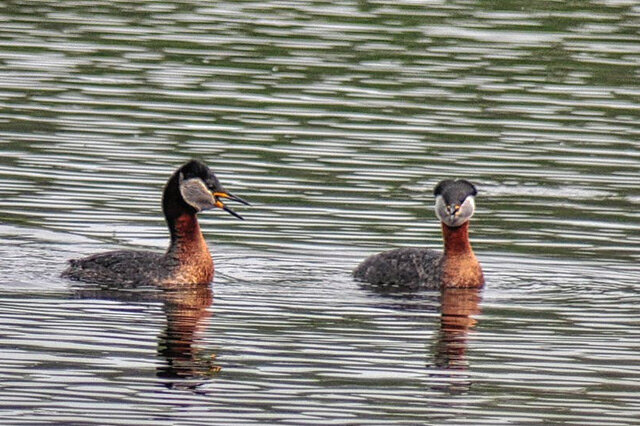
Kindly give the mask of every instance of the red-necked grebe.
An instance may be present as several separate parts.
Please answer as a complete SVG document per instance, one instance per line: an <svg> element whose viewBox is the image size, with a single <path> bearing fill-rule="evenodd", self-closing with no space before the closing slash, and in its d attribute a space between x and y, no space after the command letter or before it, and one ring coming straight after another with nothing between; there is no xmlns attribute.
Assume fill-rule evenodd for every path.
<svg viewBox="0 0 640 426"><path fill-rule="evenodd" d="M225 205L220 199L227 199L247 204L247 202L227 192L211 170L200 161L191 160L174 172L165 185L162 201L163 212L169 229L171 238L169 247L165 254L145 251L124 250L102 253L79 259L70 260L70 267L63 272L62 276L74 280L119 287L156 286L163 288L209 284L213 278L214 269L213 262L205 240L200 229L196 215L200 211L216 208L222 209L240 219L243 218Z"/></svg>
<svg viewBox="0 0 640 426"><path fill-rule="evenodd" d="M443 180L434 189L436 214L441 222L444 244L444 252L418 248L401 248L373 255L363 261L354 271L354 277L358 280L378 286L392 286L430 289L449 288L478 288L483 286L484 280L482 269L472 249L468 235L469 221L475 210L475 198L477 191L474 185L467 181L462 180Z"/></svg>

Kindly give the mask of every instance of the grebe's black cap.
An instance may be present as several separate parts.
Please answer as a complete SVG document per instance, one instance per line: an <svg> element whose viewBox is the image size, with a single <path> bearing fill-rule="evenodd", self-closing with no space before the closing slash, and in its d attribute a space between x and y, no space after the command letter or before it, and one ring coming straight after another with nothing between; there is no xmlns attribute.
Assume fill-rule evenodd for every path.
<svg viewBox="0 0 640 426"><path fill-rule="evenodd" d="M434 189L434 196L442 196L446 204L462 204L468 196L477 196L477 189L472 183L463 179L454 180L448 179L438 183Z"/></svg>
<svg viewBox="0 0 640 426"><path fill-rule="evenodd" d="M434 194L436 198L435 211L438 218L445 224L450 227L456 227L460 226L471 218L475 210L475 203L474 198L477 193L475 186L468 181L462 179L456 180L447 179L438 183L434 190Z"/></svg>
<svg viewBox="0 0 640 426"><path fill-rule="evenodd" d="M186 179L199 177L204 180L211 177L215 178L215 176L211 169L201 161L194 159L192 159L180 167L179 170L183 175Z"/></svg>
<svg viewBox="0 0 640 426"><path fill-rule="evenodd" d="M246 205L250 204L241 198L233 195L226 191L210 168L200 161L196 160L191 160L178 169L179 187L180 193L184 201L198 211L209 209L216 207L224 210L237 218L242 219L242 217L224 204L220 199L223 198L239 202Z"/></svg>

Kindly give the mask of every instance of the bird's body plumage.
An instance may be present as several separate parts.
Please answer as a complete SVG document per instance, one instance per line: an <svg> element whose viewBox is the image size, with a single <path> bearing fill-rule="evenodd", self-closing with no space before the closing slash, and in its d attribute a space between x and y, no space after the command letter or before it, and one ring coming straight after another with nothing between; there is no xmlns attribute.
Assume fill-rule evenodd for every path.
<svg viewBox="0 0 640 426"><path fill-rule="evenodd" d="M105 252L79 259L70 260L70 266L61 274L66 278L113 287L125 288L151 286L170 288L209 284L213 278L214 270L213 261L206 242L200 229L196 214L202 210L216 207L221 208L239 217L218 199L222 197L246 203L245 201L226 192L213 173L201 162L193 160L180 167L170 178L163 191L163 210L172 240L165 254L147 251L125 250Z"/></svg>
<svg viewBox="0 0 640 426"><path fill-rule="evenodd" d="M354 271L354 277L358 280L378 286L389 287L434 288L438 288L440 284L440 274L443 258L442 253L430 249L418 248L398 248L373 255L364 260Z"/></svg>
<svg viewBox="0 0 640 426"><path fill-rule="evenodd" d="M363 261L353 272L354 278L380 288L388 288L397 287L415 289L466 288L476 288L484 286L484 279L482 269L471 247L468 235L469 219L473 214L475 208L474 197L477 193L475 188L470 182L462 180L444 180L437 185L434 191L436 198L436 214L441 219L444 244L444 252L421 248L401 248L372 255Z"/></svg>

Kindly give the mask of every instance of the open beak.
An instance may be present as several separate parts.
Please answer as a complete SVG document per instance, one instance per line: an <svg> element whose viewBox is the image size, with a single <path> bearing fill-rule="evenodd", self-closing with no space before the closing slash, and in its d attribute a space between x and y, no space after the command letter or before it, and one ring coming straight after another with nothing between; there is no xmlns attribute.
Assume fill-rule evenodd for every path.
<svg viewBox="0 0 640 426"><path fill-rule="evenodd" d="M215 206L242 220L245 219L230 208L225 205L220 199L221 198L227 199L238 202L245 205L250 205L250 203L246 201L241 198L226 192L214 192L213 194L215 201Z"/></svg>

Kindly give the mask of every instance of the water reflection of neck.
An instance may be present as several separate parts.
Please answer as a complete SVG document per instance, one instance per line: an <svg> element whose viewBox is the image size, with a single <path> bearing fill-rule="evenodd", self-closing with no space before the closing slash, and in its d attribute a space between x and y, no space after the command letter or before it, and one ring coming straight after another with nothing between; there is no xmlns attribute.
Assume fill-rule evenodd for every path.
<svg viewBox="0 0 640 426"><path fill-rule="evenodd" d="M212 366L213 357L200 357L201 349L197 347L198 335L205 327L208 319L211 315L210 307L213 300L213 295L210 286L199 286L193 288L167 291L164 307L167 318L167 326L164 333L159 336L158 354L166 361L166 365L158 369L158 376L167 379L189 379L209 377L220 368ZM190 387L194 387L198 384L191 384Z"/></svg>
<svg viewBox="0 0 640 426"><path fill-rule="evenodd" d="M479 304L481 300L481 293L479 289L473 288L449 288L443 290L441 294L441 320L435 356L437 365L443 368L452 369L465 369L469 366L466 357L468 332L476 325L476 320L472 317L480 313Z"/></svg>

